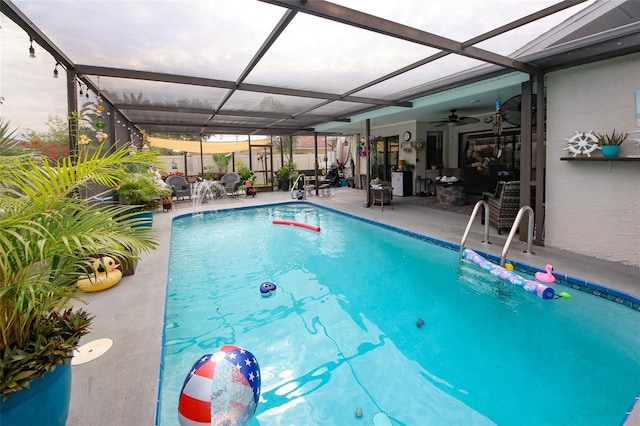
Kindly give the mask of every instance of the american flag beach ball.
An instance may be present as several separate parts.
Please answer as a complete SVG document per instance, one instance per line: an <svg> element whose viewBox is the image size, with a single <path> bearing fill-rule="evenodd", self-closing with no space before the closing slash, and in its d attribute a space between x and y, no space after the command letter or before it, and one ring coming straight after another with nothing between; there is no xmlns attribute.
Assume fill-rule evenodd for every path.
<svg viewBox="0 0 640 426"><path fill-rule="evenodd" d="M180 426L222 425L229 426L244 426L250 421L254 414L259 400L261 384L259 365L252 353L242 348L232 345L225 345L213 354L205 354L194 364L184 382L180 395L178 408Z"/></svg>

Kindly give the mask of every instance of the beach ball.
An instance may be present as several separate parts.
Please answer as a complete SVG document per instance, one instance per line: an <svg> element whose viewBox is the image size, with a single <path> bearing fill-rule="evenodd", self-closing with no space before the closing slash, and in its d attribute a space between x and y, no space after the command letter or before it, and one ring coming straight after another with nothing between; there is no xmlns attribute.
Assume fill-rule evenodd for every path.
<svg viewBox="0 0 640 426"><path fill-rule="evenodd" d="M266 297L272 296L273 291L274 293L277 287L274 283L270 282L263 282L260 287L261 296Z"/></svg>
<svg viewBox="0 0 640 426"><path fill-rule="evenodd" d="M254 414L259 400L261 381L258 362L251 352L233 345L225 345L213 354L205 354L194 364L185 380L180 393L178 408L180 426L213 425L244 426L250 421Z"/></svg>

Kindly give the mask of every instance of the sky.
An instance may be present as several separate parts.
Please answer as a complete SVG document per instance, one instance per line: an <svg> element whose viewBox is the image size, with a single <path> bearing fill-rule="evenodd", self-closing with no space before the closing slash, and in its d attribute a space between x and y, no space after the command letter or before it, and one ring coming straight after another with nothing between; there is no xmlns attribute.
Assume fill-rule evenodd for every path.
<svg viewBox="0 0 640 426"><path fill-rule="evenodd" d="M46 123L50 116L66 117L66 87L64 70L59 74L60 78L54 80L53 73L56 61L50 55L34 43L36 58L29 58L29 38L27 34L8 18L0 14L0 96L4 98L4 102L0 107L0 116L10 122L10 129L16 129L20 132L29 129L37 131L47 130Z"/></svg>
<svg viewBox="0 0 640 426"><path fill-rule="evenodd" d="M73 60L78 63L202 76L234 81L283 14L284 9L254 0L113 0L109 2L90 0L12 0L16 5L39 26L41 30ZM410 46L377 34L358 30L299 13L291 25L272 47L250 76L249 83L282 85L282 75L289 79L285 84L293 87L338 93L354 86L351 82L363 83L433 53L433 49L417 45ZM66 117L66 95L65 72L61 69L59 79L52 78L56 61L35 42L36 58L29 58L29 36L9 19L0 14L0 96L5 99L0 108L0 116L9 121L11 129L45 131L48 116ZM463 41L488 30L555 3L560 0L455 0L441 1L405 0L398 2L383 0L334 0L339 4L389 19L459 41ZM501 38L484 42L480 47L506 55L552 25L536 23ZM448 58L436 71L443 75L448 74L448 65L455 66L466 58ZM45 5L75 5L54 16L45 12ZM385 89L384 85L364 91L363 96L381 96L374 91ZM408 72L405 79L394 83L401 85L415 76ZM330 59L327 54L341 57L339 63ZM571 13L564 12L555 21L560 21ZM370 46L385 46L377 50ZM168 94L158 93L158 99Z"/></svg>

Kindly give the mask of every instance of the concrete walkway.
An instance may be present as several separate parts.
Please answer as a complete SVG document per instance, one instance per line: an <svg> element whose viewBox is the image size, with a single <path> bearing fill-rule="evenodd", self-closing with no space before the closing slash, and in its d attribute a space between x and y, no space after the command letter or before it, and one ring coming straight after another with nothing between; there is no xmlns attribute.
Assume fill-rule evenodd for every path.
<svg viewBox="0 0 640 426"><path fill-rule="evenodd" d="M113 339L113 345L109 351L91 362L74 366L71 405L67 426L138 426L155 424L155 410L158 391L158 380L171 226L173 217L195 211L189 202L182 202L172 212L155 214L154 227L159 233L159 249L143 255L137 267L135 275L124 277L118 285L106 291L86 294L87 310L96 315L91 332L80 344L103 338ZM309 197L308 201L449 242L459 244L469 217L464 215L418 206L411 197L395 197L393 210L386 205L383 212L378 205L372 209L362 206L366 199L366 191L346 188L331 188L331 197ZM554 264L554 272L587 280L640 297L640 269L575 254L546 247L534 247L534 254L525 254L526 244L514 240L508 254L508 258L542 269L546 263ZM220 209L292 201L288 192L260 193L254 198L224 199L202 205L202 210ZM498 236L494 228L490 230L491 245L482 244L483 228L478 217L473 226L466 247L500 256L505 236ZM640 403L635 408L626 425L640 425Z"/></svg>

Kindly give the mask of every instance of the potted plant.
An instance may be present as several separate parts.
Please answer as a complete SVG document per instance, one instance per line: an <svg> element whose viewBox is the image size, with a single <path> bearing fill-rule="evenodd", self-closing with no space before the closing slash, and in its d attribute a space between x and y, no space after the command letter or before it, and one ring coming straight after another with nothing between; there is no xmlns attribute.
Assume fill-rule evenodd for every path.
<svg viewBox="0 0 640 426"><path fill-rule="evenodd" d="M285 164L278 169L276 173L276 178L278 182L278 187L280 190L287 191L289 190L290 178L291 172L291 168L289 165Z"/></svg>
<svg viewBox="0 0 640 426"><path fill-rule="evenodd" d="M614 158L618 156L621 144L629 137L629 133L623 132L618 132L617 134L615 129L609 134L601 134L596 132L594 134L597 139L600 148L604 157Z"/></svg>
<svg viewBox="0 0 640 426"><path fill-rule="evenodd" d="M16 152L14 141L0 127L0 272L0 424L31 424L64 425L68 413L71 377L70 358L80 338L88 332L92 317L86 310L72 308L72 301L80 295L76 282L90 266L94 258L106 253L119 259L131 259L134 252L148 252L157 246L152 228L132 228L131 207L84 198L79 195L96 185L113 189L125 173L122 164L147 163L151 159L143 153L130 155L128 147L113 152L101 145L92 154L80 153L77 158L68 157L52 162L32 151L26 153Z"/></svg>
<svg viewBox="0 0 640 426"><path fill-rule="evenodd" d="M255 173L247 166L243 164L238 164L238 168L237 172L240 177L240 184L243 185L247 183L245 182L251 182L253 183L255 181L256 177Z"/></svg>
<svg viewBox="0 0 640 426"><path fill-rule="evenodd" d="M134 172L126 175L121 181L116 190L121 203L136 206L135 209L140 213L139 217L141 226L152 226L153 213L164 196L171 196L171 188L164 183L160 181L151 173L147 172L142 173Z"/></svg>

